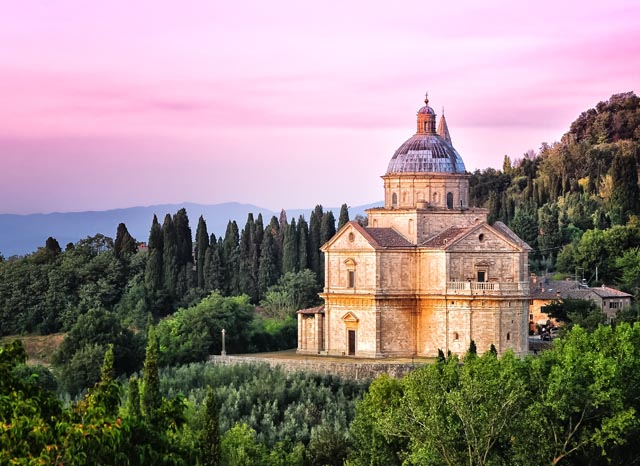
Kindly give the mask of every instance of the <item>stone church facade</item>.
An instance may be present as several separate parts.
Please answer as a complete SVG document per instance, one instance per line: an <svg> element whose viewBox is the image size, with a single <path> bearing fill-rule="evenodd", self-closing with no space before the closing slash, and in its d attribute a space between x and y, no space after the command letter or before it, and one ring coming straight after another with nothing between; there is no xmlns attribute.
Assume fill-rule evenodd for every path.
<svg viewBox="0 0 640 466"><path fill-rule="evenodd" d="M480 352L487 351L493 343L499 353L509 350L523 356L528 350L528 308L529 304L528 255L530 247L501 222L490 225L486 222L487 210L469 206L469 177L461 157L453 147L444 114L436 131L436 116L427 99L417 115L417 132L395 151L384 177L385 207L368 209L368 227L349 221L321 248L325 258L325 287L322 294L324 306L298 311L298 353L374 358L395 357L435 357L439 349L461 355L466 352L472 339Z"/></svg>

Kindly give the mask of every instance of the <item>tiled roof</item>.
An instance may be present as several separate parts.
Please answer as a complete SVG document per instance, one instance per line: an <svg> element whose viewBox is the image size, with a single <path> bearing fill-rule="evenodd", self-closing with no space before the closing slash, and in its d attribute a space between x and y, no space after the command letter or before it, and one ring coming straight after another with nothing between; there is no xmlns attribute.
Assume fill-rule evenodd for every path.
<svg viewBox="0 0 640 466"><path fill-rule="evenodd" d="M469 227L450 227L437 235L427 240L420 245L421 247L432 248L436 249L441 248L451 242L451 241L469 230Z"/></svg>
<svg viewBox="0 0 640 466"><path fill-rule="evenodd" d="M589 290L593 292L602 298L617 298L632 297L632 295L625 292L608 287L604 286L599 287L589 288Z"/></svg>
<svg viewBox="0 0 640 466"><path fill-rule="evenodd" d="M585 286L581 286L578 282L571 280L557 281L544 279L539 282L531 285L532 298L535 299L549 300L569 298L578 299L588 299L589 294L593 293L597 295L601 298L618 298L633 297L629 294L609 287L596 287L590 288Z"/></svg>
<svg viewBox="0 0 640 466"><path fill-rule="evenodd" d="M537 283L531 285L531 294L533 299L553 300L556 299L569 297L569 292L579 290L579 285L576 281L570 280L558 281L546 279L542 279Z"/></svg>
<svg viewBox="0 0 640 466"><path fill-rule="evenodd" d="M324 305L319 306L300 310L297 311L297 314L310 315L320 314L324 314Z"/></svg>
<svg viewBox="0 0 640 466"><path fill-rule="evenodd" d="M370 228L368 227L363 229L378 243L378 245L384 248L409 247L414 245L392 228Z"/></svg>

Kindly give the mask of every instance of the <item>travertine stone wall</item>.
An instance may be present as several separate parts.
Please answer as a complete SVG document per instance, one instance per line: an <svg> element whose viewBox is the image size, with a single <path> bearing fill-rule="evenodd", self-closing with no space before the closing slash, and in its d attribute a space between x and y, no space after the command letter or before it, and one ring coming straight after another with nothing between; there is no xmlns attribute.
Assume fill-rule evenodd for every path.
<svg viewBox="0 0 640 466"><path fill-rule="evenodd" d="M510 349L521 356L527 353L526 314L527 300L520 297L509 299L491 299L479 297L465 298L451 297L447 299L425 299L420 301L418 305L419 310L417 332L417 356L436 357L438 349L462 355L466 352L472 339L476 344L479 352L484 353L493 344L500 353Z"/></svg>
<svg viewBox="0 0 640 466"><path fill-rule="evenodd" d="M208 358L210 363L224 366L248 364L266 364L272 367L279 367L288 372L306 371L314 373L338 376L353 380L362 380L373 379L383 374L396 378L400 378L406 375L416 368L421 366L425 363L398 363L372 362L363 363L351 361L340 362L321 360L317 358L302 359L278 359L243 356L225 356L213 355Z"/></svg>
<svg viewBox="0 0 640 466"><path fill-rule="evenodd" d="M378 271L378 260L374 251L359 250L348 250L335 253L334 252L325 254L325 286L335 291L354 294L374 292L378 285L379 276ZM355 273L355 286L349 289L348 282L348 271L352 269Z"/></svg>
<svg viewBox="0 0 640 466"><path fill-rule="evenodd" d="M417 287L417 277L415 273L415 254L404 251L384 251L379 254L379 265L380 269L385 271L380 277L379 292L400 293L412 293L416 291Z"/></svg>
<svg viewBox="0 0 640 466"><path fill-rule="evenodd" d="M379 315L376 309L374 300L368 299L359 299L347 296L325 295L325 302L326 354L333 355L348 355L348 330L356 330L356 355L363 357L381 357L377 331Z"/></svg>
<svg viewBox="0 0 640 466"><path fill-rule="evenodd" d="M415 346L416 342L416 324L415 299L399 299L381 300L378 305L380 310L381 325L380 330L380 337L382 353L388 356L405 356L410 357L416 354Z"/></svg>
<svg viewBox="0 0 640 466"><path fill-rule="evenodd" d="M435 209L389 209L376 208L367 210L369 221L369 226L378 228L387 227L393 228L413 244L419 244L440 233L451 226L462 227L467 227L478 223L485 222L488 213L486 209L475 208L469 209L447 209L443 208Z"/></svg>
<svg viewBox="0 0 640 466"><path fill-rule="evenodd" d="M311 354L320 354L324 349L324 314L298 314L298 351L302 353Z"/></svg>
<svg viewBox="0 0 640 466"><path fill-rule="evenodd" d="M418 265L416 274L418 282L417 293L441 293L445 289L448 275L448 268L446 252L441 250L421 250L417 252L417 261Z"/></svg>
<svg viewBox="0 0 640 466"><path fill-rule="evenodd" d="M426 203L433 207L447 207L447 193L453 193L453 208L468 208L469 175L464 174L436 173L428 175L421 173L414 175L404 173L395 175L387 175L383 176L385 192L385 208L389 209L398 208L414 208L420 203ZM394 193L396 197L396 204L392 203Z"/></svg>

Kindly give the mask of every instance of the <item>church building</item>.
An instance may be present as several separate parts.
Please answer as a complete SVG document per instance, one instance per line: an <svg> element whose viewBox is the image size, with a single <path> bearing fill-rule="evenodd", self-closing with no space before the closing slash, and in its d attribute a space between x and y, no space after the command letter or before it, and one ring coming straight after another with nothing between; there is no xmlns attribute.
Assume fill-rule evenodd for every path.
<svg viewBox="0 0 640 466"><path fill-rule="evenodd" d="M440 119L436 131L436 115L427 98L417 114L417 132L400 146L390 160L384 180L384 207L368 209L368 227L352 221L342 227L321 249L325 259L325 286L322 295L324 306L298 311L298 353L371 358L400 357L436 357L439 349L463 356L473 339L480 354L494 345L499 354L509 349L520 356L528 352L528 308L529 304L528 253L531 248L501 222L486 223L488 210L469 206L469 176L462 159L453 146L444 115Z"/></svg>

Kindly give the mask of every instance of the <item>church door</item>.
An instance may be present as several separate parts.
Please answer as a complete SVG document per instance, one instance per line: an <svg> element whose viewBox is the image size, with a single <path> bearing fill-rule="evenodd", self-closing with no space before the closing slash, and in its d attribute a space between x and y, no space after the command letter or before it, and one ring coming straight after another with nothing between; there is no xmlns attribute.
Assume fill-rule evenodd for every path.
<svg viewBox="0 0 640 466"><path fill-rule="evenodd" d="M348 330L348 354L351 356L355 356L356 346L356 331L354 330Z"/></svg>
<svg viewBox="0 0 640 466"><path fill-rule="evenodd" d="M447 203L447 207L448 209L452 209L453 207L453 193L449 192L448 192L446 197Z"/></svg>

